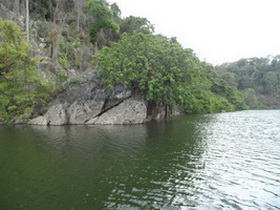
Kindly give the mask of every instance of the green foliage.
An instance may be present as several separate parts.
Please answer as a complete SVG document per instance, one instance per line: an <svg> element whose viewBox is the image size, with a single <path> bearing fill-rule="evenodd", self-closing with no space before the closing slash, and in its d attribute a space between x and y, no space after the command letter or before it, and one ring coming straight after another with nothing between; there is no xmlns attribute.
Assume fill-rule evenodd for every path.
<svg viewBox="0 0 280 210"><path fill-rule="evenodd" d="M231 111L246 108L244 102L243 98L240 92L236 90L236 91L227 84L219 80L216 76L213 71L213 67L207 63L199 62L198 60L194 60L195 66L194 70L191 75L192 80L188 82L186 90L189 96L186 99L187 104L186 104L185 108L188 112L203 113L209 113L225 111Z"/></svg>
<svg viewBox="0 0 280 210"><path fill-rule="evenodd" d="M243 94L244 94L244 99L245 97L246 104L248 104L248 106L252 108L256 108L258 105L258 100L256 96L256 91L254 89L250 88L249 88L245 90Z"/></svg>
<svg viewBox="0 0 280 210"><path fill-rule="evenodd" d="M245 100L247 105L251 108L261 107L265 107L280 108L280 56L273 57L272 56L265 58L254 58L242 59L236 62L232 63L224 64L215 68L218 76L228 82L234 87L240 89L244 94Z"/></svg>
<svg viewBox="0 0 280 210"><path fill-rule="evenodd" d="M239 100L236 94L231 98L229 93L236 93L232 90L224 93L225 89L230 87L223 83L223 89L216 91L212 91L215 79L214 74L210 65L200 62L194 55L191 50L182 48L180 44L172 39L168 39L162 36L143 33L135 33L132 35L124 34L122 38L119 42L111 44L111 47L104 47L96 57L101 68L99 75L108 86L110 88L114 88L115 85L122 84L130 88L136 92L142 92L146 100L158 103L165 103L171 106L176 105L184 109L199 113L205 113L218 112L223 110L227 111L231 111L238 107L237 102L233 99ZM233 105L230 100L235 103Z"/></svg>
<svg viewBox="0 0 280 210"><path fill-rule="evenodd" d="M139 33L132 36L125 34L120 42L116 43L112 43L112 48L106 47L102 49L97 58L102 69L99 74L107 85L112 88L118 83L125 85L135 90L140 90L145 96L147 100L151 100L158 103L164 99L168 104L172 104L181 96L182 98L184 88L183 87L187 78L186 71L187 61L186 57L188 53L178 44L171 43L168 39L163 37Z"/></svg>
<svg viewBox="0 0 280 210"><path fill-rule="evenodd" d="M221 75L222 79L230 86L235 87L237 86L237 82L236 75L233 73L229 72L225 72L225 73Z"/></svg>
<svg viewBox="0 0 280 210"><path fill-rule="evenodd" d="M0 94L1 95L0 102L0 117L7 119L21 114L28 108L33 106L38 103L44 103L48 98L51 91L52 85L43 80L41 75L35 71L39 63L38 58L30 57L30 53L32 50L29 44L23 39L25 38L19 27L15 23L8 21L4 21L0 18Z"/></svg>
<svg viewBox="0 0 280 210"><path fill-rule="evenodd" d="M185 90L187 91L189 95L190 96L186 98L187 106L185 106L185 110L189 112L200 113L212 113L224 111L231 111L235 110L235 107L231 104L229 103L227 99L214 93L208 89L200 89L199 87L195 87L193 88Z"/></svg>
<svg viewBox="0 0 280 210"><path fill-rule="evenodd" d="M115 19L120 19L121 17L121 11L119 7L116 3L114 3L110 5L110 9L112 10L113 16Z"/></svg>
<svg viewBox="0 0 280 210"><path fill-rule="evenodd" d="M211 90L215 93L227 99L229 103L230 103L235 106L234 107L235 110L242 110L247 109L246 105L245 104L244 98L241 93L236 88L229 85L224 81L217 78L213 83Z"/></svg>
<svg viewBox="0 0 280 210"><path fill-rule="evenodd" d="M127 33L131 35L135 32L150 33L154 32L154 26L145 18L138 17L132 16L130 16L126 18L121 20L120 28L120 32L123 33Z"/></svg>
<svg viewBox="0 0 280 210"><path fill-rule="evenodd" d="M264 105L259 105L254 109L261 110L269 109L269 107Z"/></svg>
<svg viewBox="0 0 280 210"><path fill-rule="evenodd" d="M90 31L91 42L94 44L96 43L98 37L98 33L102 30L105 29L114 31L118 31L119 30L119 26L113 19L113 14L108 4L105 0L87 0L89 13L90 12L94 17L95 21L91 24Z"/></svg>
<svg viewBox="0 0 280 210"><path fill-rule="evenodd" d="M68 76L66 73L58 73L57 76L58 80L57 83L60 84L61 84L67 80Z"/></svg>
<svg viewBox="0 0 280 210"><path fill-rule="evenodd" d="M69 83L70 84L77 84L82 82L84 80L81 78L74 78L70 80Z"/></svg>
<svg viewBox="0 0 280 210"><path fill-rule="evenodd" d="M64 56L60 56L58 60L58 61L62 68L63 67L65 69L67 69L68 65L68 62L67 57L65 54Z"/></svg>
<svg viewBox="0 0 280 210"><path fill-rule="evenodd" d="M275 92L273 91L277 91L277 90L280 86L279 80L280 78L278 77L280 72L274 71L270 71L266 73L263 78L264 93L265 93L269 94Z"/></svg>
<svg viewBox="0 0 280 210"><path fill-rule="evenodd" d="M199 60L190 49L184 49L174 38L168 39L162 36L153 36L154 26L145 18L131 16L121 19L121 11L116 3L109 5L106 0L30 0L30 13L32 18L40 18L36 25L40 37L46 38L44 49L47 54L51 54L62 67L66 69L72 68L78 70L92 69L93 63L90 63L91 55L103 46L109 46L110 41L120 41L112 44L111 48L105 47L97 57L97 62L101 67L99 74L107 85L111 88L120 83L129 87L136 92L141 92L148 101L178 106L187 111L202 113L218 112L223 110L228 111L246 108L243 97L236 87L244 91L250 88L255 88L255 78L263 84L255 94L259 97L258 91L265 94L278 87L279 73L268 75L264 77L262 69L267 69L266 59L241 60L233 65L229 65L226 72L222 66L219 71L219 80L214 73L212 66ZM33 107L35 103L42 103L48 99L50 85L39 77L35 70L39 60L30 56L31 47L23 40L24 36L19 29L15 28L6 33L9 39L2 38L6 32L2 29L0 40L9 45L0 52L0 92L7 96L0 98L1 116L5 115L9 116L16 115L25 116L26 109ZM64 88L61 84L67 80L67 75L62 74L57 76L57 90ZM270 62L274 69L280 68L279 57ZM72 85L84 81L78 77L67 82ZM258 65L257 71L253 66ZM94 45L94 49L90 42Z"/></svg>

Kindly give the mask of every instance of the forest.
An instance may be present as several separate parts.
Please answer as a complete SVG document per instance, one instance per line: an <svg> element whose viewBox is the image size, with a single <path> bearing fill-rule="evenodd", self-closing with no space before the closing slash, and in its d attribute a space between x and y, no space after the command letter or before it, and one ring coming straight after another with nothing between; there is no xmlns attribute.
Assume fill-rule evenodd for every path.
<svg viewBox="0 0 280 210"><path fill-rule="evenodd" d="M222 65L215 67L215 71L219 78L220 78L228 83L231 86L236 88L242 92L246 103L250 108L255 109L275 108L276 109L280 107L280 103L279 99L280 95L280 56L279 55L275 56L269 56L265 58L256 58L258 57L244 59L240 59L239 61L231 63L226 63Z"/></svg>
<svg viewBox="0 0 280 210"><path fill-rule="evenodd" d="M109 89L113 89L116 85L121 84L129 88L136 93L141 93L147 101L166 104L172 109L176 108L185 113L210 113L248 109L267 108L279 108L280 66L280 57L242 59L236 62L215 66L199 60L192 49L185 48L174 38L154 33L154 26L146 18L133 16L122 17L121 10L116 3L110 4L105 0L14 0L10 1L0 0L0 95L0 120L7 122L19 117L25 118L39 106L45 105L57 94L66 89L66 82L70 71L83 72L97 69L99 79L103 81ZM54 74L38 71L39 67L48 63L56 63L64 70Z"/></svg>

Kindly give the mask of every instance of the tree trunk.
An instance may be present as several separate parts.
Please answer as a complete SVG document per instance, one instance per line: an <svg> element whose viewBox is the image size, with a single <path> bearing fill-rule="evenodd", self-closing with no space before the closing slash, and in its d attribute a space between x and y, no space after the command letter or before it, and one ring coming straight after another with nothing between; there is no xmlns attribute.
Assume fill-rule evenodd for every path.
<svg viewBox="0 0 280 210"><path fill-rule="evenodd" d="M76 1L77 13L77 30L79 33L80 29L80 22L81 8L81 2L78 0Z"/></svg>
<svg viewBox="0 0 280 210"><path fill-rule="evenodd" d="M49 0L49 6L50 16L50 20L52 20L53 16L53 9L52 0Z"/></svg>
<svg viewBox="0 0 280 210"><path fill-rule="evenodd" d="M167 115L166 114L167 109L165 105L163 104L156 104L156 103L152 101L148 101L147 112L147 119L150 120L157 120L166 119Z"/></svg>
<svg viewBox="0 0 280 210"><path fill-rule="evenodd" d="M77 30L79 33L80 29L80 11L78 11L77 18Z"/></svg>
<svg viewBox="0 0 280 210"><path fill-rule="evenodd" d="M27 39L28 44L29 42L29 0L26 0L26 27Z"/></svg>
<svg viewBox="0 0 280 210"><path fill-rule="evenodd" d="M59 4L57 1L56 6L56 7L53 13L52 22L53 20L52 27L51 50L51 57L53 58L57 58L58 56L59 47L57 43L57 40L59 35L58 31L59 29L57 27L57 22L56 22L58 17L59 9Z"/></svg>
<svg viewBox="0 0 280 210"><path fill-rule="evenodd" d="M15 12L18 16L19 14L19 6L20 8L19 4L19 0L15 0L14 3L14 9L13 7L14 14Z"/></svg>

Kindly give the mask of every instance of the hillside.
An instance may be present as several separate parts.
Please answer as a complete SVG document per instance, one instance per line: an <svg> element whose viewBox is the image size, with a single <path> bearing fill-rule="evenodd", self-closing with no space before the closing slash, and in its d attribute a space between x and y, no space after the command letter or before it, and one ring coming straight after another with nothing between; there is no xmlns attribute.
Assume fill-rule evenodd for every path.
<svg viewBox="0 0 280 210"><path fill-rule="evenodd" d="M215 70L220 78L224 80L231 86L237 88L243 93L246 103L250 108L255 109L271 108L276 109L280 109L280 55L276 56L271 56L264 58L256 58L240 59L239 61L232 63L228 63L215 67Z"/></svg>
<svg viewBox="0 0 280 210"><path fill-rule="evenodd" d="M53 101L59 101L59 95L69 92L73 84L84 84L86 80L82 79L84 72L97 71L96 77L102 84L104 91L112 91L120 84L131 91L133 96L142 97L147 107L148 113L154 113L153 108L164 107L165 112L170 114L176 110L185 113L208 113L246 109L243 97L236 87L229 85L222 79L218 78L210 64L200 61L192 50L183 48L177 41L175 37L169 38L162 35L154 34L154 27L146 18L131 16L122 18L120 9L116 3L110 5L104 0L52 0L48 1L36 0L23 1L17 0L8 2L0 0L1 19L0 37L1 81L0 92L3 98L0 102L0 118L6 122L13 122L19 118L24 122L39 115L45 115ZM26 10L26 2L29 2L29 11Z"/></svg>

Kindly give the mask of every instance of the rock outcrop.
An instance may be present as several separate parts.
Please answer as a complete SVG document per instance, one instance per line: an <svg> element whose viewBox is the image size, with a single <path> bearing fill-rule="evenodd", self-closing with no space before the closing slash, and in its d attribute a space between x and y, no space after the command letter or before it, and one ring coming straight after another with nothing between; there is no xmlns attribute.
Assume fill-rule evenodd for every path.
<svg viewBox="0 0 280 210"><path fill-rule="evenodd" d="M67 118L66 111L63 105L61 104L56 104L58 105L51 106L47 113L43 116L40 116L30 121L29 124L46 125L64 125L68 123Z"/></svg>
<svg viewBox="0 0 280 210"><path fill-rule="evenodd" d="M140 124L145 122L146 121L147 111L147 107L144 100L131 99L127 99L118 105L105 112L99 116L98 116L87 122L87 124L136 124Z"/></svg>
<svg viewBox="0 0 280 210"><path fill-rule="evenodd" d="M48 125L48 122L46 117L44 116L38 116L38 117L31 120L30 120L28 124L33 125Z"/></svg>
<svg viewBox="0 0 280 210"><path fill-rule="evenodd" d="M144 99L140 96L132 96L131 91L123 86L119 85L112 91L106 90L101 82L95 78L95 71L87 72L79 75L80 83L71 84L71 79L68 83L68 86L64 92L58 95L56 99L50 103L46 113L38 112L36 117L29 121L29 124L36 125L55 125L78 124L134 124L145 123L147 116L147 105Z"/></svg>

